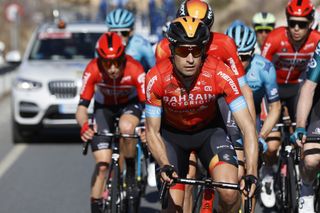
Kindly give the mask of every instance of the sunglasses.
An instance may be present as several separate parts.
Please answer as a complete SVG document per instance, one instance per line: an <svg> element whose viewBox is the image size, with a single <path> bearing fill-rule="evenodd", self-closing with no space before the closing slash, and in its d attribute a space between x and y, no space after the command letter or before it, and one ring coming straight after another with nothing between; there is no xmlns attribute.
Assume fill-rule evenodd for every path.
<svg viewBox="0 0 320 213"><path fill-rule="evenodd" d="M113 30L110 32L114 32L118 34L119 35L123 36L124 37L128 37L130 33L130 31L129 30L119 31L115 31L117 30L113 31Z"/></svg>
<svg viewBox="0 0 320 213"><path fill-rule="evenodd" d="M247 61L251 60L252 56L252 54L242 54L244 55L239 55L240 60L243 61Z"/></svg>
<svg viewBox="0 0 320 213"><path fill-rule="evenodd" d="M258 34L262 34L263 33L267 34L271 32L271 30L267 29L258 29L260 30L256 30L257 35Z"/></svg>
<svg viewBox="0 0 320 213"><path fill-rule="evenodd" d="M194 58L197 58L201 56L202 54L202 48L201 48L197 46L177 46L176 48L175 46L174 53L177 55L184 58L188 56L191 53Z"/></svg>
<svg viewBox="0 0 320 213"><path fill-rule="evenodd" d="M288 20L288 26L291 28L295 28L298 24L298 28L303 29L307 28L309 26L309 22L305 21L298 21L292 20Z"/></svg>
<svg viewBox="0 0 320 213"><path fill-rule="evenodd" d="M102 64L105 68L109 69L113 65L117 68L121 67L121 64L122 66L125 60L124 57L121 57L116 59L110 60L102 60Z"/></svg>

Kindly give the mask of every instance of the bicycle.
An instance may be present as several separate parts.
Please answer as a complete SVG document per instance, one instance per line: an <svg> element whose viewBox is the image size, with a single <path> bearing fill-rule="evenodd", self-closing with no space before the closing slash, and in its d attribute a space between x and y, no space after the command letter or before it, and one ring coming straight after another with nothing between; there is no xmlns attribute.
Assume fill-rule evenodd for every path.
<svg viewBox="0 0 320 213"><path fill-rule="evenodd" d="M120 155L120 138L139 138L138 134L124 134L120 133L119 124L119 117L116 117L113 122L114 126L114 133L103 131L96 133L95 137L99 138L99 140L105 140L107 136L112 138L111 144L112 148L112 160L108 174L106 176L106 181L103 199L102 213L120 213L124 212L133 213L138 212L138 207L140 203L140 199L142 190L140 190L144 184L142 182L147 178L142 178L141 166L138 166L137 180L139 188L136 188L128 194L126 194L126 189L127 187L125 182L121 176L119 161ZM138 152L137 156L138 160L138 165L141 165L141 146L138 142L137 146ZM87 154L89 142L84 142L82 151L83 155Z"/></svg>
<svg viewBox="0 0 320 213"><path fill-rule="evenodd" d="M187 178L173 178L173 183L176 184L178 183L183 184L193 185L205 187L214 189L215 188L222 188L227 189L240 190L240 188L239 184L228 183L224 182L218 182L214 181L209 178L203 180ZM167 182L164 182L161 187L160 192L160 198L162 209L166 209L168 204L168 194L170 186L169 186ZM244 213L250 213L252 207L251 200L252 199L248 198L245 203L244 209ZM193 209L194 213L196 209Z"/></svg>
<svg viewBox="0 0 320 213"><path fill-rule="evenodd" d="M277 204L278 208L281 212L298 212L298 207L299 189L300 177L298 171L298 163L300 159L299 149L297 149L291 144L290 139L290 133L289 128L295 126L295 123L288 122L288 123L284 122L276 125L276 127L280 127L281 131L281 140L282 142L279 154L278 168L276 173L275 182L275 188L277 200Z"/></svg>

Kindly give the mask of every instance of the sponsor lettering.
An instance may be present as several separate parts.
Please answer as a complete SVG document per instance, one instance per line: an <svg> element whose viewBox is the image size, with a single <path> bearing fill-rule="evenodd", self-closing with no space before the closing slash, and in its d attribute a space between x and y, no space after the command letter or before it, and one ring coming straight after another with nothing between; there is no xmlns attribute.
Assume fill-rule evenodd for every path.
<svg viewBox="0 0 320 213"><path fill-rule="evenodd" d="M88 81L91 75L91 73L85 72L82 80L82 87L80 93L81 94L83 94L84 91Z"/></svg>
<svg viewBox="0 0 320 213"><path fill-rule="evenodd" d="M273 88L270 93L272 96L273 96L278 94L278 89L277 88Z"/></svg>
<svg viewBox="0 0 320 213"><path fill-rule="evenodd" d="M179 10L180 10L180 16L185 16L186 15L185 12L185 3L186 1L182 3Z"/></svg>
<svg viewBox="0 0 320 213"><path fill-rule="evenodd" d="M230 77L230 76L225 73L224 73L221 71L219 71L218 74L220 76L229 83L229 84L236 95L240 94L236 84L235 83Z"/></svg>
<svg viewBox="0 0 320 213"><path fill-rule="evenodd" d="M144 85L145 79L145 73L143 73L139 75L137 79L138 82L141 86L142 93L145 94L145 83Z"/></svg>
<svg viewBox="0 0 320 213"><path fill-rule="evenodd" d="M233 58L229 58L227 59L230 65L230 67L234 74L237 76L239 75L239 73L236 66L235 61L234 62Z"/></svg>
<svg viewBox="0 0 320 213"><path fill-rule="evenodd" d="M152 77L148 83L147 87L146 96L147 100L149 100L150 102L151 98L151 92L150 94L152 87L157 80L157 76L153 76L155 77Z"/></svg>
<svg viewBox="0 0 320 213"><path fill-rule="evenodd" d="M215 100L215 95L211 94L184 94L186 95L178 96L164 96L163 99L164 103L168 105L173 107L182 106L189 106L202 105L211 102L214 98Z"/></svg>
<svg viewBox="0 0 320 213"><path fill-rule="evenodd" d="M262 57L263 55L264 57L268 54L267 53L269 50L271 46L271 43L266 43L262 53Z"/></svg>

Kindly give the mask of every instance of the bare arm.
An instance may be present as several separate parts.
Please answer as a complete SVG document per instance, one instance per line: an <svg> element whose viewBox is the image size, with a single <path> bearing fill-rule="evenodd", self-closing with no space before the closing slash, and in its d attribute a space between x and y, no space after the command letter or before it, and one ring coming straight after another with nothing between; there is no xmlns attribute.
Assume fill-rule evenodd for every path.
<svg viewBox="0 0 320 213"><path fill-rule="evenodd" d="M248 85L246 84L241 87L240 88L241 92L243 95L247 103L248 108L252 119L254 122L256 119L256 115L254 103L253 99L253 95L252 91Z"/></svg>
<svg viewBox="0 0 320 213"><path fill-rule="evenodd" d="M76 119L78 123L80 126L81 127L82 127L84 123L88 121L88 114L87 107L80 105L79 105L76 112Z"/></svg>
<svg viewBox="0 0 320 213"><path fill-rule="evenodd" d="M150 151L158 163L161 168L165 165L169 165L170 164L168 159L166 150L165 145L160 134L161 117L147 117L146 120L146 134L148 146L150 149Z"/></svg>
<svg viewBox="0 0 320 213"><path fill-rule="evenodd" d="M309 80L306 80L303 86L302 86L298 102L297 109L297 127L304 127L305 129L306 125L307 119L311 109L314 95L315 89L317 86L318 85L314 82Z"/></svg>
<svg viewBox="0 0 320 213"><path fill-rule="evenodd" d="M76 119L81 128L81 130L83 130L83 128L84 124L88 122L88 114L87 107L80 105L79 105L77 109L76 115ZM94 131L90 128L89 128L83 132L81 131L81 139L86 142L86 141L91 140L94 134Z"/></svg>
<svg viewBox="0 0 320 213"><path fill-rule="evenodd" d="M251 119L250 114L247 108L234 112L233 113L234 118L242 133L244 140L244 152L246 159L246 166L247 174L250 175L254 175L256 178L257 176L258 152L258 141L255 126Z"/></svg>
<svg viewBox="0 0 320 213"><path fill-rule="evenodd" d="M278 120L281 112L281 105L280 101L275 101L277 102L274 102L269 105L270 109L270 110L266 119L264 122L264 123L260 132L260 136L264 139L268 136L272 129L274 127Z"/></svg>

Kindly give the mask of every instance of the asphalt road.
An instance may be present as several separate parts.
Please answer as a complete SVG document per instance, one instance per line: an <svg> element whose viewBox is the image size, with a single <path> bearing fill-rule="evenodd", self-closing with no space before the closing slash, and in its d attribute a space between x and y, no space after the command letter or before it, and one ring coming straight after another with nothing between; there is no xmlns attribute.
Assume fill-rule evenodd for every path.
<svg viewBox="0 0 320 213"><path fill-rule="evenodd" d="M83 156L81 151L82 147L76 131L67 130L54 130L44 132L31 143L15 145L12 144L11 129L11 124L10 97L6 97L0 100L0 108L2 112L0 119L0 213L19 213L23 212L30 213L76 213L90 213L89 196L91 175L94 167L94 162L91 155ZM155 188L148 188L146 195L141 204L141 212L159 212L160 206L158 202L158 194Z"/></svg>
<svg viewBox="0 0 320 213"><path fill-rule="evenodd" d="M89 198L90 180L94 165L92 155L82 156L81 151L82 147L76 131L67 130L57 130L47 131L38 137L30 144L25 144L13 145L11 134L11 120L10 97L0 98L0 108L2 112L0 120L0 213L19 213L23 212L30 213L90 213ZM141 212L154 213L159 212L160 204L158 201L158 194L155 188L147 188L147 193L141 204ZM258 207L256 212L271 212Z"/></svg>

